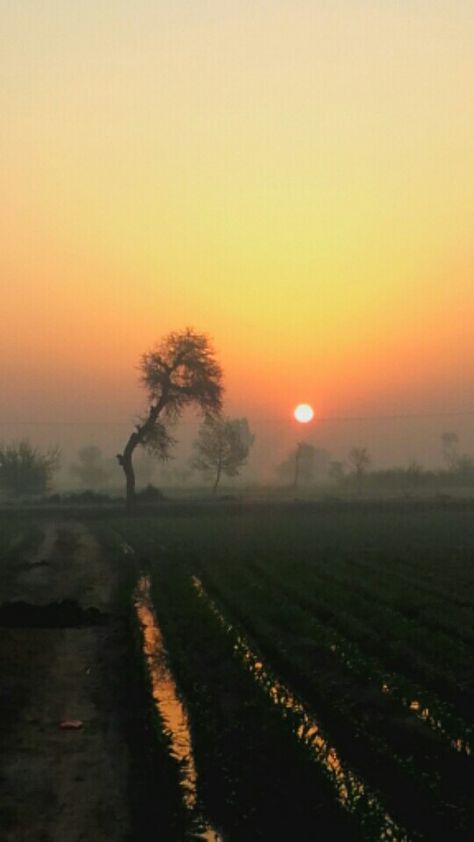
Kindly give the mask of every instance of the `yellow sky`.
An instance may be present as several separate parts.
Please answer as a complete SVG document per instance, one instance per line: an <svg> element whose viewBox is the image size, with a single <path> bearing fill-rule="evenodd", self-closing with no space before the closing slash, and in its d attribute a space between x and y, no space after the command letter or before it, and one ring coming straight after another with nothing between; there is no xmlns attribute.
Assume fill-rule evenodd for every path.
<svg viewBox="0 0 474 842"><path fill-rule="evenodd" d="M301 400L312 402L323 415L472 407L470 392L474 383L474 250L472 236L474 217L474 9L471 0L402 0L252 0L134 0L42 0L4 0L0 6L3 135L1 144L2 314L0 349L4 379L2 414L10 418L117 414L137 410L136 361L165 332L189 324L212 334L226 373L227 397L232 411L283 415Z"/></svg>

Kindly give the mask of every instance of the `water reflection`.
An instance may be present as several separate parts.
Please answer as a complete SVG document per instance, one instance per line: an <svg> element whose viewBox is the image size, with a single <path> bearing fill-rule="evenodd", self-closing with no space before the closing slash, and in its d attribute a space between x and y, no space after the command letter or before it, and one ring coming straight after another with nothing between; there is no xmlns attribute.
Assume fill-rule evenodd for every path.
<svg viewBox="0 0 474 842"><path fill-rule="evenodd" d="M319 724L301 701L299 701L289 689L266 669L260 657L253 652L248 641L229 623L216 604L206 592L202 583L197 577L193 577L193 585L199 597L205 600L209 608L226 631L235 635L234 649L259 686L263 689L274 704L280 708L285 715L290 715L295 723L297 736L307 746L334 786L339 803L348 811L356 815L362 821L369 820L378 823L377 835L373 837L381 842L408 842L409 838L407 834L386 812L377 797L340 758L335 748L331 746L322 732Z"/></svg>
<svg viewBox="0 0 474 842"><path fill-rule="evenodd" d="M472 754L471 743L466 738L456 737L449 733L448 729L444 721L434 715L429 707L423 705L420 700L403 697L400 700L403 706L412 712L416 714L417 718L428 724L431 729L448 739L450 747L459 753L463 753L469 756ZM384 694L390 694L394 692L394 688L383 682L381 689Z"/></svg>
<svg viewBox="0 0 474 842"><path fill-rule="evenodd" d="M471 755L471 738L472 730L455 715L449 708L447 704L431 696L429 707L412 696L407 698L405 694L409 693L426 695L427 692L413 686L409 692L407 687L402 685L399 678L394 674L389 676L385 675L386 680L382 682L380 688L382 693L386 695L390 694L395 701L411 712L431 729L444 738L449 746L457 752ZM328 647L341 660L345 667L360 673L353 661L349 659L344 648L339 644L333 643ZM379 680L376 676L377 669L372 667L373 671L372 676L367 680ZM363 674L367 675L365 669Z"/></svg>
<svg viewBox="0 0 474 842"><path fill-rule="evenodd" d="M134 604L143 636L143 649L145 656L154 700L166 733L170 739L172 754L178 761L180 766L183 800L190 813L195 813L197 806L197 773L193 755L189 723L187 713L179 697L173 676L167 664L163 637L159 627L151 598L149 577L141 576L135 589ZM222 838L209 824L198 817L199 829L193 834L193 838L205 840L209 842L222 842Z"/></svg>

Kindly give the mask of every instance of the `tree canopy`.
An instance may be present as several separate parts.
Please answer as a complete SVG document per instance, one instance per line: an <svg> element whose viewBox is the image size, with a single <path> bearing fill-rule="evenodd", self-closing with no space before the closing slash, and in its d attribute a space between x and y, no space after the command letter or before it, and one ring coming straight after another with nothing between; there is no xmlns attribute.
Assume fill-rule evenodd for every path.
<svg viewBox="0 0 474 842"><path fill-rule="evenodd" d="M318 448L307 442L300 442L291 451L287 457L281 464L277 466L276 471L278 478L282 483L291 484L296 487L301 483L304 485L308 485L324 477L327 473L330 462L330 456L328 452L322 448Z"/></svg>
<svg viewBox="0 0 474 842"><path fill-rule="evenodd" d="M140 361L140 379L147 392L148 408L127 441L123 453L116 456L125 474L128 505L133 504L135 497L135 478L132 458L136 447L141 446L163 459L167 458L174 441L168 426L179 418L185 407L194 405L208 418L214 417L220 413L222 402L222 370L216 359L212 345L207 335L188 327L180 332L171 332L153 349L143 354Z"/></svg>
<svg viewBox="0 0 474 842"><path fill-rule="evenodd" d="M371 460L367 448L363 447L354 447L348 452L347 461L354 476L359 480L364 476L371 464Z"/></svg>
<svg viewBox="0 0 474 842"><path fill-rule="evenodd" d="M250 431L247 418L233 419L208 417L199 429L198 436L194 443L195 456L193 460L193 467L201 472L207 477L214 476L214 483L213 490L215 494L222 475L230 477L237 476L241 467L246 463L250 449L254 440L254 436Z"/></svg>

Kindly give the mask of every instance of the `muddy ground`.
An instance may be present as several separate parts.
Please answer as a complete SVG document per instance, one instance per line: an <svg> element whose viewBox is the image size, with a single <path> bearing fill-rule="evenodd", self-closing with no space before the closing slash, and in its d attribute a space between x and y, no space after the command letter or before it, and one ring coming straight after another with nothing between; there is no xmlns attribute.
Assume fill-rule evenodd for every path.
<svg viewBox="0 0 474 842"><path fill-rule="evenodd" d="M45 523L43 544L37 553L21 558L0 582L0 663L1 685L0 732L0 838L5 842L116 842L140 838L134 817L134 794L131 780L136 778L137 733L133 718L133 701L126 686L119 683L130 658L129 631L120 598L120 575L115 565L108 560L88 528L78 522Z"/></svg>

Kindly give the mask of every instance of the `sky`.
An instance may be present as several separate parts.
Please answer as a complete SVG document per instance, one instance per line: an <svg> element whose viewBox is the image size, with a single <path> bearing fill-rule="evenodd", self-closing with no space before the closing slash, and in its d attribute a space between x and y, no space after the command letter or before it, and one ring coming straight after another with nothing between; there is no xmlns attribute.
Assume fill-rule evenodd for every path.
<svg viewBox="0 0 474 842"><path fill-rule="evenodd" d="M3 126L0 142L1 231L0 271L2 298L0 422L9 435L23 424L125 422L142 409L144 398L136 379L139 356L170 330L190 325L211 335L225 374L227 412L262 422L285 423L300 400L313 404L318 418L457 412L474 410L474 242L474 5L468 0L164 0L0 0L0 102Z"/></svg>

